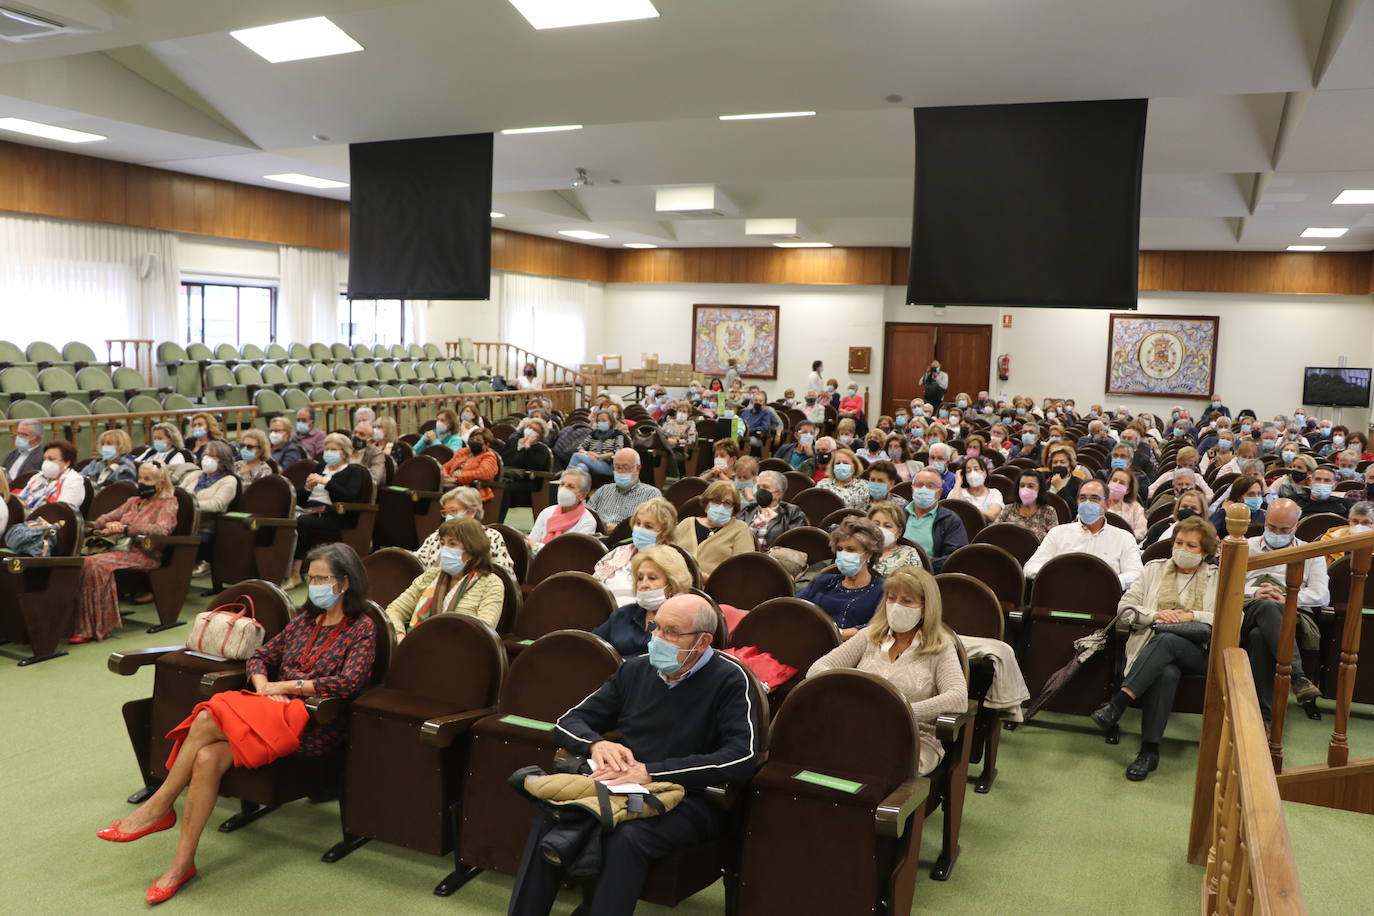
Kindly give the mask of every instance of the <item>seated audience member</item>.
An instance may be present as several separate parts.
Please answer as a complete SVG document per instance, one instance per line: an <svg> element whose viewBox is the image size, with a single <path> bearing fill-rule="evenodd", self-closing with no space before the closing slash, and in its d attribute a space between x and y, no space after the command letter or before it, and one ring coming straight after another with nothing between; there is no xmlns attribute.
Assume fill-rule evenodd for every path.
<svg viewBox="0 0 1374 916"><path fill-rule="evenodd" d="M524 367L520 376L516 381L516 387L520 390L533 390L541 388L542 384L538 377L536 368L533 363L527 363Z"/></svg>
<svg viewBox="0 0 1374 916"><path fill-rule="evenodd" d="M738 360L732 357L727 360L727 369L724 376L723 384L726 389L736 389L742 387L742 380L738 368Z"/></svg>
<svg viewBox="0 0 1374 916"><path fill-rule="evenodd" d="M706 518L692 517L681 519L674 532L673 543L694 557L704 579L708 578L718 565L730 557L752 551L755 547L754 536L748 525L735 516L742 504L738 489L729 481L718 481L708 486L701 496L706 508Z"/></svg>
<svg viewBox="0 0 1374 916"><path fill-rule="evenodd" d="M1046 475L1045 479L1050 491L1060 496L1068 505L1076 504L1078 487L1088 475L1084 469L1075 468L1077 456L1073 448L1064 443L1056 442L1045 447L1047 466L1043 469Z"/></svg>
<svg viewBox="0 0 1374 916"><path fill-rule="evenodd" d="M240 436L238 444L238 459L235 464L235 471L245 487L252 482L271 475L273 471L267 460L270 450L267 435L256 429L244 430Z"/></svg>
<svg viewBox="0 0 1374 916"><path fill-rule="evenodd" d="M1214 394L1207 409L1203 413L1200 419L1202 423L1215 422L1224 417L1231 418L1231 412L1229 408L1223 404L1219 396Z"/></svg>
<svg viewBox="0 0 1374 916"><path fill-rule="evenodd" d="M197 413L192 416L190 422L190 443L189 447L196 461L204 457L208 444L212 442L223 441L223 435L216 419L213 415L206 413Z"/></svg>
<svg viewBox="0 0 1374 916"><path fill-rule="evenodd" d="M299 440L294 437L290 421L279 415L270 421L268 436L271 451L270 456L282 471L301 460L305 460L307 456Z"/></svg>
<svg viewBox="0 0 1374 916"><path fill-rule="evenodd" d="M804 400L804 405L801 409L807 421L819 426L825 422L827 415L826 406L829 402L823 388L814 390L808 390Z"/></svg>
<svg viewBox="0 0 1374 916"><path fill-rule="evenodd" d="M702 597L686 593L666 600L656 612L648 652L628 659L599 690L562 716L552 734L567 751L589 758L592 778L613 784L661 781L679 784L687 791L678 805L664 815L627 821L605 836L600 858L601 870L590 901L589 913L628 914L634 911L651 863L676 849L706 842L724 833L731 821L725 809L704 795L708 786L749 781L761 759L759 711L752 702L750 680L733 662L717 657L712 644L718 612ZM532 825L512 891L509 912L513 916L546 916L552 907L562 880L560 869L541 852L541 841L559 822L541 810ZM601 737L612 730L621 732L616 743Z"/></svg>
<svg viewBox="0 0 1374 916"><path fill-rule="evenodd" d="M870 501L868 484L858 477L858 461L853 452L846 448L840 448L833 452L832 459L828 466L828 474L817 484L820 489L832 491L842 499L844 507L866 512Z"/></svg>
<svg viewBox="0 0 1374 916"><path fill-rule="evenodd" d="M609 531L632 514L636 507L648 500L663 495L657 488L640 480L641 460L639 453L634 448L623 448L614 453L613 466L614 481L597 488L588 501L588 505L596 514Z"/></svg>
<svg viewBox="0 0 1374 916"><path fill-rule="evenodd" d="M1374 461L1374 454L1370 450L1367 438L1365 435L1357 431L1350 431L1348 439L1347 447L1356 451L1360 456L1360 460L1365 461Z"/></svg>
<svg viewBox="0 0 1374 916"><path fill-rule="evenodd" d="M883 582L883 600L861 638L850 639L817 660L806 673L810 677L835 668L854 668L880 676L891 683L910 705L920 736L918 775L930 774L945 755L943 746L935 732L935 720L944 713L963 713L968 707L967 685L954 641L957 637L943 624L940 590L931 574L916 567L899 570Z"/></svg>
<svg viewBox="0 0 1374 916"><path fill-rule="evenodd" d="M494 438L490 431L485 429L474 429L470 435L465 446L458 449L442 468L444 486L468 486L476 483L495 480L500 472L500 461L492 445ZM484 502L494 498L494 491L486 486L479 489Z"/></svg>
<svg viewBox="0 0 1374 916"><path fill-rule="evenodd" d="M829 436L823 436L815 441L812 455L803 461L797 469L799 473L805 474L811 478L814 483L818 483L829 476L829 465L835 451L839 446L836 440Z"/></svg>
<svg viewBox="0 0 1374 916"><path fill-rule="evenodd" d="M739 517L750 528L759 550L766 550L771 547L779 536L786 531L810 524L799 506L783 500L786 490L786 479L782 473L770 470L759 473L753 499L743 504Z"/></svg>
<svg viewBox="0 0 1374 916"><path fill-rule="evenodd" d="M1333 493L1337 474L1328 466L1319 466L1309 473L1310 487L1295 492L1291 498L1299 506L1302 517L1323 513L1329 513L1345 517L1351 504L1340 494Z"/></svg>
<svg viewBox="0 0 1374 916"><path fill-rule="evenodd" d="M910 544L898 543L903 537L907 516L905 507L890 501L876 501L871 504L867 516L880 530L884 546L874 563L874 569L880 576L887 577L897 570L907 566L924 567L919 550Z"/></svg>
<svg viewBox="0 0 1374 916"><path fill-rule="evenodd" d="M1286 591L1286 570L1282 565L1248 570L1239 644L1248 652L1262 714L1267 721L1271 718L1275 669ZM1264 534L1249 539L1249 552L1251 556L1305 543L1294 536L1300 516L1298 507L1292 500L1281 498L1271 504L1266 513ZM1326 557L1318 556L1306 560L1297 600L1300 613L1312 613L1328 604L1330 599ZM1296 641L1292 648L1291 689L1300 704L1311 707L1320 696L1320 691L1305 674Z"/></svg>
<svg viewBox="0 0 1374 916"><path fill-rule="evenodd" d="M713 466L705 471L701 476L705 481L733 481L735 473L735 466L741 455L738 443L732 439L721 439L713 443Z"/></svg>
<svg viewBox="0 0 1374 916"><path fill-rule="evenodd" d="M38 473L34 474L18 495L19 500L30 513L48 503L64 502L72 506L79 515L85 496L85 488L82 478L71 466L76 460L75 446L64 440L55 440L44 445L41 451L42 459Z"/></svg>
<svg viewBox="0 0 1374 916"><path fill-rule="evenodd" d="M533 476L535 472L550 473L553 467L553 457L549 446L544 442L546 426L542 420L528 419L507 439L501 454L506 479L499 518L503 523L510 507L531 505L532 494L547 487L547 477Z"/></svg>
<svg viewBox="0 0 1374 916"><path fill-rule="evenodd" d="M865 475L870 503L880 501L890 501L896 503L904 508L908 500L893 494L892 489L900 483L896 466L888 460L884 451L878 451L878 457L870 465Z"/></svg>
<svg viewBox="0 0 1374 916"><path fill-rule="evenodd" d="M589 511L585 502L590 492L591 480L590 473L583 467L570 467L562 473L558 486L556 503L541 511L536 519L529 535L530 542L536 550L568 531L593 535L597 533L597 521L595 515Z"/></svg>
<svg viewBox="0 0 1374 916"><path fill-rule="evenodd" d="M305 485L297 489L297 546L291 575L282 588L289 590L301 584L300 574L303 560L316 546L339 540L347 523L356 524L356 513L340 514L332 509L333 503L357 503L365 492L367 475L360 465L350 464L351 438L339 433L332 433L324 438L324 448L315 469L306 477Z"/></svg>
<svg viewBox="0 0 1374 916"><path fill-rule="evenodd" d="M669 409L659 427L669 449L676 453L680 459L684 459L688 451L697 443L697 432L695 423L692 419L689 404L679 401L674 401L669 404Z"/></svg>
<svg viewBox="0 0 1374 916"><path fill-rule="evenodd" d="M448 448L455 453L464 446L464 440L459 431L459 417L451 408L442 408L437 412L434 426L420 435L419 440L413 445L413 453L419 454L431 446L440 445Z"/></svg>
<svg viewBox="0 0 1374 916"><path fill-rule="evenodd" d="M612 461L616 452L625 447L627 443L624 427L620 425L612 411L608 409L601 409L592 414L593 424L591 432L579 451L573 455L568 464L568 468L579 467L585 469L590 473L597 473L609 476L613 474Z"/></svg>
<svg viewBox="0 0 1374 916"><path fill-rule="evenodd" d="M1199 491L1190 490L1181 493L1174 503L1169 517L1161 520L1151 527L1140 545L1142 549L1146 548L1161 540L1171 541L1173 533L1178 522L1191 517L1207 518L1207 504Z"/></svg>
<svg viewBox="0 0 1374 916"><path fill-rule="evenodd" d="M609 590L619 606L634 600L635 585L631 572L632 560L642 551L658 545L671 545L674 531L678 523L677 511L669 501L660 496L647 500L636 508L632 516L631 537L629 541L613 548L596 563L592 575Z"/></svg>
<svg viewBox="0 0 1374 916"><path fill-rule="evenodd" d="M1144 508L1140 503L1138 493L1138 474L1126 467L1119 467L1111 470L1106 479L1108 494L1106 511L1114 513L1130 525L1133 535L1139 542L1148 532L1148 517Z"/></svg>
<svg viewBox="0 0 1374 916"><path fill-rule="evenodd" d="M1075 450L1080 452L1093 445L1100 445L1111 447L1116 442L1111 436L1105 423L1099 419L1095 419L1089 422L1087 433L1079 438L1074 444Z"/></svg>
<svg viewBox="0 0 1374 916"><path fill-rule="evenodd" d="M949 499L957 499L967 502L977 508L988 523L995 522L1000 515L1004 506L1002 494L998 489L986 485L988 468L981 456L965 457L963 468L956 475L956 482L949 495Z"/></svg>
<svg viewBox="0 0 1374 916"><path fill-rule="evenodd" d="M380 416L374 422L372 428L372 445L384 455L390 456L397 465L401 463L413 454L412 450L398 442L399 430L395 419L389 416Z"/></svg>
<svg viewBox="0 0 1374 916"><path fill-rule="evenodd" d="M834 437L839 448L851 449L857 436L857 425L852 418L842 418L836 424Z"/></svg>
<svg viewBox="0 0 1374 916"><path fill-rule="evenodd" d="M905 436L895 433L886 440L886 457L893 465L897 473L897 482L909 482L924 466L923 462L915 460L912 456L911 446Z"/></svg>
<svg viewBox="0 0 1374 916"><path fill-rule="evenodd" d="M1027 422L1022 424L1019 438L1010 451L1009 458L1027 458L1039 464L1042 456L1042 444L1040 440L1040 430L1037 424L1033 422Z"/></svg>
<svg viewBox="0 0 1374 916"><path fill-rule="evenodd" d="M36 475L43 461L43 449L39 447L42 442L43 426L38 420L26 419L17 422L14 431L14 447L3 459L3 469L11 482L25 474L32 473Z"/></svg>
<svg viewBox="0 0 1374 916"><path fill-rule="evenodd" d="M881 426L870 430L865 438L861 448L856 451L856 456L868 463L887 458L882 437L885 433Z"/></svg>
<svg viewBox="0 0 1374 916"><path fill-rule="evenodd" d="M753 500L757 486L759 470L759 460L749 455L742 455L734 464L732 481L740 492L742 503Z"/></svg>
<svg viewBox="0 0 1374 916"><path fill-rule="evenodd" d="M761 449L766 445L771 447L777 444L784 425L774 410L766 405L763 392L754 392L751 397L749 405L743 412L742 417L751 447Z"/></svg>
<svg viewBox="0 0 1374 916"><path fill-rule="evenodd" d="M1320 422L1319 429L1320 438L1316 448L1319 457L1328 458L1342 451L1347 440L1349 431L1345 425L1333 425L1331 421L1325 419Z"/></svg>
<svg viewBox="0 0 1374 916"><path fill-rule="evenodd" d="M1119 576L1123 588L1129 588L1141 571L1140 552L1132 534L1107 522L1105 518L1106 485L1094 478L1080 485L1076 519L1051 529L1025 567L1026 578L1034 578L1048 561L1063 554L1079 552L1092 554L1105 562Z"/></svg>
<svg viewBox="0 0 1374 916"><path fill-rule="evenodd" d="M322 726L311 721L302 698L314 696L352 699L369 684L375 657L378 633L366 610L367 576L355 553L344 545L332 544L316 549L309 558L310 599L280 633L264 644L246 664L252 691L225 691L200 704L168 735L176 740L169 762L169 774L157 791L136 810L97 833L102 839L124 843L171 827L177 822L173 806L183 790L191 786L182 814L181 833L172 863L147 890L147 903L168 901L197 872L194 859L199 837L214 809L222 776L233 766L259 767L289 754L318 758L344 745L347 737L347 715Z"/></svg>
<svg viewBox="0 0 1374 916"><path fill-rule="evenodd" d="M151 429L151 444L141 450L134 449L134 461L139 464L149 461L169 466L187 463L182 451L185 445L180 432L175 424L165 422L156 424Z"/></svg>
<svg viewBox="0 0 1374 916"><path fill-rule="evenodd" d="M1336 473L1337 479L1342 482L1357 479L1359 475L1358 466L1360 459L1358 452L1352 448L1337 452L1330 460L1335 462L1337 466Z"/></svg>
<svg viewBox="0 0 1374 916"><path fill-rule="evenodd" d="M908 505L904 533L905 539L921 547L930 559L935 572L940 571L947 556L968 543L966 530L960 518L951 510L938 504L943 484L939 470L928 467L919 473L913 483L912 502Z"/></svg>
<svg viewBox="0 0 1374 916"><path fill-rule="evenodd" d="M467 399L462 402L459 412L458 433L465 441L470 432L476 428L488 428L488 424L482 418L476 401ZM542 406L535 406L535 401L531 400L527 407L527 416L537 416L543 413Z"/></svg>
<svg viewBox="0 0 1374 916"><path fill-rule="evenodd" d="M483 512L481 498L477 490L470 487L456 487L444 493L440 499L440 509L443 521L471 518L481 522ZM505 541L499 531L484 527L493 564L515 577L514 565ZM415 552L417 558L426 568L437 566L442 545L438 530L430 534Z"/></svg>
<svg viewBox="0 0 1374 916"><path fill-rule="evenodd" d="M96 493L113 483L125 481L133 482L137 480L138 474L137 466L131 455L132 443L128 433L121 429L109 429L100 434L97 440L99 454L96 458L87 463L81 472L82 477L90 480Z"/></svg>
<svg viewBox="0 0 1374 916"><path fill-rule="evenodd" d="M1206 500L1210 503L1213 498L1212 491L1197 469L1199 457L1197 449L1190 446L1185 446L1176 453L1177 465L1174 469L1161 473L1151 485L1148 491L1148 498L1152 499L1160 490L1171 486L1178 491L1177 478L1182 477L1191 481L1191 486L1201 490Z"/></svg>
<svg viewBox="0 0 1374 916"><path fill-rule="evenodd" d="M1284 449L1281 465L1275 465L1269 470L1279 472L1279 476L1274 478L1268 487L1268 491L1290 499L1304 490L1316 465L1316 460L1307 455L1296 452L1296 446L1291 446Z"/></svg>
<svg viewBox="0 0 1374 916"><path fill-rule="evenodd" d="M873 565L885 545L880 529L869 519L850 516L841 520L830 533L830 542L838 572L819 574L796 596L814 603L834 620L842 639L848 640L869 624L882 599L883 578L874 572Z"/></svg>
<svg viewBox="0 0 1374 916"><path fill-rule="evenodd" d="M1362 500L1351 505L1347 524L1335 526L1328 529L1318 540L1327 541L1351 535L1365 534L1374 529L1374 501ZM1332 563L1346 555L1342 552L1327 555L1327 562Z"/></svg>
<svg viewBox="0 0 1374 916"><path fill-rule="evenodd" d="M495 572L488 539L482 526L475 518L445 520L436 532L440 542L438 565L426 568L385 610L392 622L398 643L413 629L434 615L446 613L465 614L476 617L495 629L501 619L504 597L504 584Z"/></svg>
<svg viewBox="0 0 1374 916"><path fill-rule="evenodd" d="M386 453L376 446L374 436L374 418L364 417L355 420L350 463L362 466L372 478L375 488L379 489L385 485L387 468L386 463Z"/></svg>
<svg viewBox="0 0 1374 916"><path fill-rule="evenodd" d="M228 443L221 440L213 440L206 445L198 468L181 479L180 486L194 497L200 517L199 533L201 544L199 553L201 560L193 571L193 577L201 577L209 573L208 552L215 525L215 517L227 511L240 492L241 482L235 469L233 450Z"/></svg>
<svg viewBox="0 0 1374 916"><path fill-rule="evenodd" d="M126 548L120 549L121 539L170 535L176 529L178 506L166 469L153 463L144 463L137 471L138 493L113 510L98 517L90 523L89 532L115 541L117 548L84 557L82 561L76 625L70 643L83 643L92 639L103 640L114 630L122 626L114 574L117 569L153 569L161 564L160 551L146 552L138 547L138 541L128 542Z"/></svg>
<svg viewBox="0 0 1374 916"><path fill-rule="evenodd" d="M295 428L295 443L302 452L305 458L312 459L317 459L324 446L325 433L315 427L315 417L313 409L306 407L301 407L296 413Z"/></svg>
<svg viewBox="0 0 1374 916"><path fill-rule="evenodd" d="M1262 524L1264 520L1264 483L1261 477L1243 475L1232 482L1219 507L1211 515L1209 520L1220 534L1226 530L1225 525L1226 511L1229 506L1238 503L1245 505L1251 516L1251 524Z"/></svg>
<svg viewBox="0 0 1374 916"><path fill-rule="evenodd" d="M948 468L956 456L953 448L946 443L931 440L928 451L928 459L926 470L936 472L940 475L942 484L941 498L947 497L955 485L955 474Z"/></svg>
<svg viewBox="0 0 1374 916"><path fill-rule="evenodd" d="M840 399L837 409L840 416L854 419L860 431L864 430L865 424L864 412L865 406L864 398L860 395L858 384L851 382L846 389L846 394Z"/></svg>
<svg viewBox="0 0 1374 916"><path fill-rule="evenodd" d="M1234 457L1236 444L1235 435L1229 430L1221 430L1216 435L1211 446L1203 455L1199 463L1198 470L1205 474L1214 464L1224 464Z"/></svg>
<svg viewBox="0 0 1374 916"><path fill-rule="evenodd" d="M692 588L692 576L681 554L670 546L654 545L635 552L628 569L632 592L628 599L617 596L619 606L606 621L591 632L605 639L626 659L648 652L651 626L656 613L665 601L677 595L688 593Z"/></svg>

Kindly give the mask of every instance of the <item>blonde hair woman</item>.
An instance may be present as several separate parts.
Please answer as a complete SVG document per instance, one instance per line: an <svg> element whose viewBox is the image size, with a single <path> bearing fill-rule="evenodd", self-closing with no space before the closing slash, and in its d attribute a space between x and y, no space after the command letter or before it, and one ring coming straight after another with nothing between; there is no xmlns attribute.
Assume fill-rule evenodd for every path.
<svg viewBox="0 0 1374 916"><path fill-rule="evenodd" d="M215 417L208 413L202 412L192 415L190 422L190 433L191 447L195 460L199 461L204 455L206 446L211 442L223 439L223 434Z"/></svg>
<svg viewBox="0 0 1374 916"><path fill-rule="evenodd" d="M483 513L482 501L478 491L470 487L456 487L444 493L440 499L440 510L443 521L466 518L472 518L481 522ZM515 578L514 564L504 539L499 531L484 527L489 545L493 564L501 568ZM415 552L417 558L426 568L437 566L442 545L437 528Z"/></svg>
<svg viewBox="0 0 1374 916"><path fill-rule="evenodd" d="M273 473L271 466L267 462L271 451L268 436L258 429L248 429L241 434L238 445L235 468L244 486Z"/></svg>
<svg viewBox="0 0 1374 916"><path fill-rule="evenodd" d="M98 457L86 464L81 472L81 476L91 481L94 489L98 492L111 484L123 481L136 482L138 475L137 465L130 453L133 447L131 438L125 430L116 428L103 431L97 439Z"/></svg>
<svg viewBox="0 0 1374 916"><path fill-rule="evenodd" d="M662 497L654 497L637 506L631 517L631 541L611 549L595 566L592 575L610 591L618 606L634 601L636 590L632 565L635 557L654 546L671 544L678 521L677 511L670 501Z"/></svg>
<svg viewBox="0 0 1374 916"><path fill-rule="evenodd" d="M656 545L637 552L630 564L631 576L634 582L634 598L623 604L601 625L591 631L606 640L624 657L628 658L648 652L649 628L659 607L668 599L688 592L692 587L692 576L681 554L672 546Z"/></svg>
<svg viewBox="0 0 1374 916"><path fill-rule="evenodd" d="M815 662L807 673L808 678L835 668L851 668L876 674L886 679L908 700L920 732L919 775L929 774L943 758L943 747L934 732L934 722L940 714L965 712L968 703L967 684L952 633L943 626L939 589L933 576L923 569L903 568L884 581L883 601L861 638L850 639Z"/></svg>
<svg viewBox="0 0 1374 916"><path fill-rule="evenodd" d="M817 487L836 493L842 501L843 507L866 512L869 506L871 498L867 482L860 478L860 462L852 450L842 447L834 450L829 463L826 467L826 476L818 483Z"/></svg>
<svg viewBox="0 0 1374 916"><path fill-rule="evenodd" d="M165 465L177 465L186 463L186 457L180 452L185 447L181 432L175 424L164 422L152 425L150 433L150 444L134 456L136 463L152 460Z"/></svg>
<svg viewBox="0 0 1374 916"><path fill-rule="evenodd" d="M903 537L907 516L905 508L894 502L884 501L872 503L867 517L877 525L882 535L884 546L872 566L878 575L886 577L905 567L923 568L919 550L912 545L896 543Z"/></svg>

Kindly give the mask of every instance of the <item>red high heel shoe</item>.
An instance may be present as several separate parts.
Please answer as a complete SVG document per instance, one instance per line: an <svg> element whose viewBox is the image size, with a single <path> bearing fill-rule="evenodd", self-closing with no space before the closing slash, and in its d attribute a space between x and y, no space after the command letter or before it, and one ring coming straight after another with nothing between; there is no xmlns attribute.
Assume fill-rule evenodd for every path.
<svg viewBox="0 0 1374 916"><path fill-rule="evenodd" d="M145 901L150 904L159 904L170 899L188 882L196 876L197 872L194 865L174 884L167 887L158 887L156 881L150 886L145 897Z"/></svg>
<svg viewBox="0 0 1374 916"><path fill-rule="evenodd" d="M126 832L119 829L117 822L96 832L99 838L112 842L123 843L132 842L149 834L169 829L176 824L176 816L175 811L171 810L162 818L142 831L132 832Z"/></svg>

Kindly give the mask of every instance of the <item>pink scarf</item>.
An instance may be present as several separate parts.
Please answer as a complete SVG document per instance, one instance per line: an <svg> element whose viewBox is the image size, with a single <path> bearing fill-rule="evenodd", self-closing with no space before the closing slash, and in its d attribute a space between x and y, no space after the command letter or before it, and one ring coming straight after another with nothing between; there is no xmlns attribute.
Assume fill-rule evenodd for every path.
<svg viewBox="0 0 1374 916"><path fill-rule="evenodd" d="M546 544L573 527L582 517L586 511L585 501L579 503L576 508L565 511L560 510L553 513L546 524L546 536L543 543Z"/></svg>

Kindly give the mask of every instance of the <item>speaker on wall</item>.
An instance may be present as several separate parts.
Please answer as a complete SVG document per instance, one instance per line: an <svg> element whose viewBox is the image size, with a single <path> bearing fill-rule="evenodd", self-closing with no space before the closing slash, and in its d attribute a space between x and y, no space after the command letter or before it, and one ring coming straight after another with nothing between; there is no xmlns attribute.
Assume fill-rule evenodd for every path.
<svg viewBox="0 0 1374 916"><path fill-rule="evenodd" d="M907 299L908 303L1136 309L1141 172L1148 100L1127 100L925 108L915 109L915 191Z"/></svg>
<svg viewBox="0 0 1374 916"><path fill-rule="evenodd" d="M348 296L352 299L488 299L490 294L490 226L493 137L491 133L350 144L351 220Z"/></svg>

